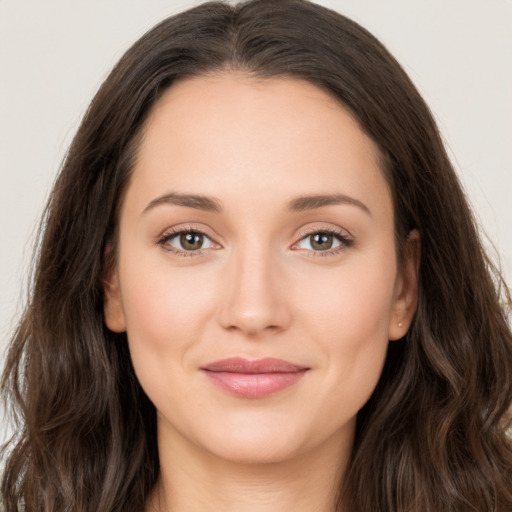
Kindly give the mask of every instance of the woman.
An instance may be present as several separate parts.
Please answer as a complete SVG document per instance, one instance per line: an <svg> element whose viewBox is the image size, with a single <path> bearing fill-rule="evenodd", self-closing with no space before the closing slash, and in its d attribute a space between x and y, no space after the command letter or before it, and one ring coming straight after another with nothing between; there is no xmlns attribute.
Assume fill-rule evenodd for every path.
<svg viewBox="0 0 512 512"><path fill-rule="evenodd" d="M13 339L2 386L15 402L22 426L8 458L2 486L5 510L178 511L184 510L459 511L511 510L512 450L507 433L512 392L512 341L502 300L510 305L508 291L482 249L472 216L426 105L404 72L377 40L353 22L320 6L298 0L258 0L233 7L210 2L168 19L146 34L126 53L96 95L73 142L48 205L32 298Z"/></svg>

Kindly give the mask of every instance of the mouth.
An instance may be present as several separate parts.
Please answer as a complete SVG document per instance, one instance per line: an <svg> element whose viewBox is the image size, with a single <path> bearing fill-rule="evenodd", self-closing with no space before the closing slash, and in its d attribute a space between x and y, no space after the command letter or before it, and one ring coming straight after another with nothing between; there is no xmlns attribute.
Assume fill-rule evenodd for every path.
<svg viewBox="0 0 512 512"><path fill-rule="evenodd" d="M249 398L254 399L267 397L293 385L299 381L310 368L294 364L280 359L268 358L256 360L248 360L241 358L230 358L213 362L201 368L209 380L217 387L231 395L241 398Z"/></svg>

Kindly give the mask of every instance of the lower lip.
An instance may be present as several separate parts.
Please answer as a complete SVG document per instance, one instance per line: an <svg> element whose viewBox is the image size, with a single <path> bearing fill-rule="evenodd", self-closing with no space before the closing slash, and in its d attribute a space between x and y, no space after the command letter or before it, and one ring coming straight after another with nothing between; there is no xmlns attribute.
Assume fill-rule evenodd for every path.
<svg viewBox="0 0 512 512"><path fill-rule="evenodd" d="M303 377L307 370L294 372L272 373L246 374L242 373L203 371L214 385L226 392L234 396L242 398L262 398L271 395L291 386L296 383Z"/></svg>

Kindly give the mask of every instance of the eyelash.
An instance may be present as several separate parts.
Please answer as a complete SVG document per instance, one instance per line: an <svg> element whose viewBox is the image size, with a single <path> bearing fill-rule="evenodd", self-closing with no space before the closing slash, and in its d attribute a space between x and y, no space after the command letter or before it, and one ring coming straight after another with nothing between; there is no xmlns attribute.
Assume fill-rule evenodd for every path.
<svg viewBox="0 0 512 512"><path fill-rule="evenodd" d="M300 233L300 239L292 245L295 245L306 239L316 234L326 234L331 235L339 241L340 245L334 249L330 249L319 251L305 249L311 252L312 257L324 257L336 255L340 253L354 245L354 240L348 236L346 233L334 228L316 228Z"/></svg>
<svg viewBox="0 0 512 512"><path fill-rule="evenodd" d="M182 228L174 229L167 231L158 239L157 244L161 246L165 251L171 252L175 255L179 257L193 257L202 255L205 251L201 249L193 251L194 250L189 251L178 249L174 247L166 245L169 241L178 236L185 233L201 235L210 240L211 239L203 230L190 226Z"/></svg>
<svg viewBox="0 0 512 512"><path fill-rule="evenodd" d="M340 245L334 249L320 250L301 249L310 252L313 257L321 256L322 257L336 255L354 245L354 240L339 230L332 228L316 228L300 234L300 239L294 243L292 247L298 244L302 241L316 234L326 234L331 235L339 241ZM194 227L187 227L170 230L166 232L158 239L157 244L161 246L165 250L170 252L179 257L195 257L204 254L204 250L202 249L188 251L175 248L167 245L169 241L176 237L185 233L195 234L203 236L215 244L207 234L203 231Z"/></svg>

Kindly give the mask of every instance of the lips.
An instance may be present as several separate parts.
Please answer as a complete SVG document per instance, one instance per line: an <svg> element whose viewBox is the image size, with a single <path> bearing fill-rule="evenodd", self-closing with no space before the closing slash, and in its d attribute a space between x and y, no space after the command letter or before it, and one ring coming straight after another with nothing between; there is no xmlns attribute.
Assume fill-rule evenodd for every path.
<svg viewBox="0 0 512 512"><path fill-rule="evenodd" d="M231 395L242 398L263 398L278 392L295 384L305 375L309 368L278 359L268 358L257 360L248 360L241 358L229 358L211 363L201 368L209 380L217 387Z"/></svg>

